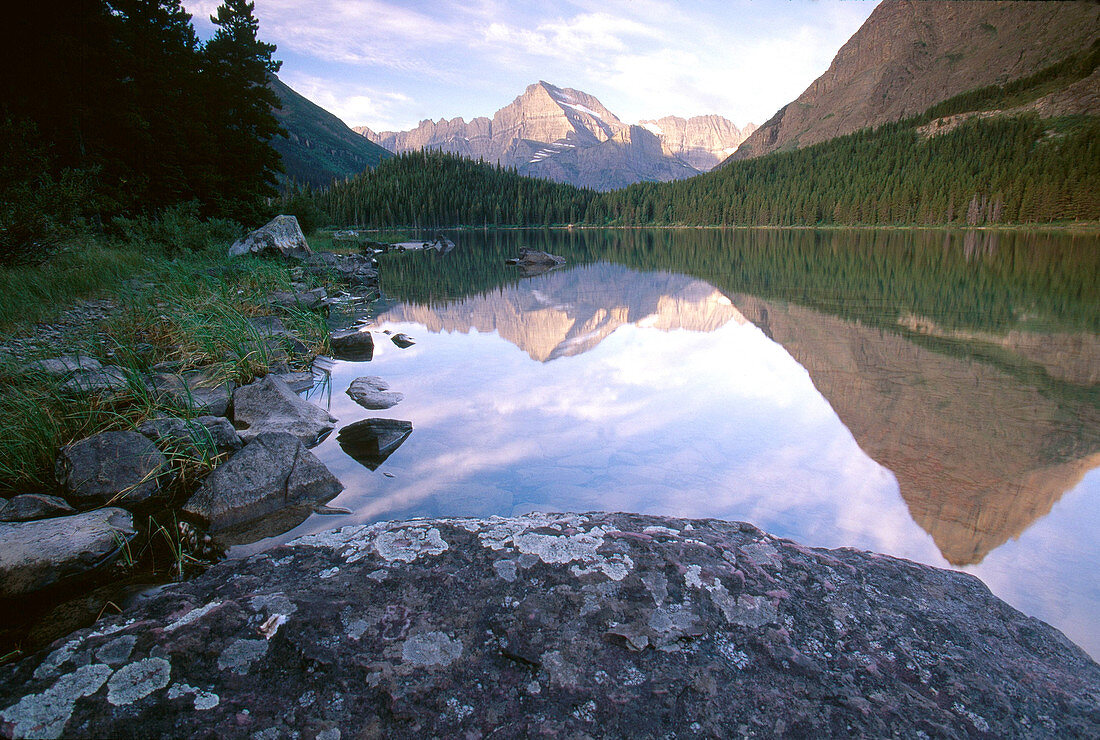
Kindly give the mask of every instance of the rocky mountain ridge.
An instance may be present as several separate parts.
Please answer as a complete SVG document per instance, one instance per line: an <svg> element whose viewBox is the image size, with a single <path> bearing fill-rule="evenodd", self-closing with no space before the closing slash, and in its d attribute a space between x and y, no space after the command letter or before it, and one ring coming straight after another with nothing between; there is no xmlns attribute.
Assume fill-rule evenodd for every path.
<svg viewBox="0 0 1100 740"><path fill-rule="evenodd" d="M796 100L782 108L739 147L730 160L748 159L775 151L801 148L862 129L920 114L936 103L977 88L1008 82L1034 73L1090 46L1100 35L1100 4L1068 1L1016 2L973 0L884 0L835 56L828 70L810 85ZM1096 99L1095 80L1085 93Z"/></svg>
<svg viewBox="0 0 1100 740"><path fill-rule="evenodd" d="M395 153L434 149L516 168L522 174L603 190L618 188L640 181L666 181L693 176L714 166L748 134L721 116L700 116L689 119L669 117L636 125L626 124L594 97L577 89L557 87L541 80L490 118L425 120L410 131L375 132L365 126L352 129L375 143Z"/></svg>

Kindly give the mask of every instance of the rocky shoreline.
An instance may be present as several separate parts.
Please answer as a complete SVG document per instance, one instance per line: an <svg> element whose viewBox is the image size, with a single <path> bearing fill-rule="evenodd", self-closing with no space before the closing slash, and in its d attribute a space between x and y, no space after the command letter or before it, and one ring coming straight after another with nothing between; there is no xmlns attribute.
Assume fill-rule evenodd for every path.
<svg viewBox="0 0 1100 740"><path fill-rule="evenodd" d="M749 524L623 514L532 514L515 518L418 520L358 526L303 537L269 552L215 566L198 579L166 588L144 605L71 635L38 655L0 669L0 732L9 737L198 736L267 738L560 736L577 737L757 736L1084 737L1100 733L1100 667L1056 630L1005 605L973 576L852 549L812 549L766 534Z"/></svg>

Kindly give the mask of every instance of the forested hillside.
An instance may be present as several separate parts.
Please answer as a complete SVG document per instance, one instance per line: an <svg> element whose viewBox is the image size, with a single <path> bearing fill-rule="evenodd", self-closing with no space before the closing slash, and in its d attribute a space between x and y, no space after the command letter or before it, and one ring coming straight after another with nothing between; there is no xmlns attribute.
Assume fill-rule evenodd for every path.
<svg viewBox="0 0 1100 740"><path fill-rule="evenodd" d="M1100 220L1100 117L1044 119L1031 115L976 118L931 137L920 129L929 120L924 117L866 130L801 150L736 162L695 178L671 183L644 183L603 194L518 176L515 172L438 153L406 155L384 163L377 169L312 196L335 224L367 226L520 225L582 223L598 225L754 225L1047 223L1064 220Z"/></svg>

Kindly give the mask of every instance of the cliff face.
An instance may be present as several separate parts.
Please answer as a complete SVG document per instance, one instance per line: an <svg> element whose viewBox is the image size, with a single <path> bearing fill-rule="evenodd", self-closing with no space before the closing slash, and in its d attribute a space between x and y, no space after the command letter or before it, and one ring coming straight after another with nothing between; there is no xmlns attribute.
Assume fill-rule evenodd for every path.
<svg viewBox="0 0 1100 740"><path fill-rule="evenodd" d="M745 316L777 341L808 371L813 381L867 454L894 473L913 519L932 536L944 557L954 565L978 563L994 548L1019 535L1044 514L1090 470L1100 464L1100 412L1088 402L1060 402L1051 395L991 364L928 349L902 336L804 308L739 295L732 300ZM1100 346L1093 337L1026 335L1016 332L1002 339L962 336L956 338L982 342L1040 366L1049 377L1089 387L1100 364Z"/></svg>
<svg viewBox="0 0 1100 740"><path fill-rule="evenodd" d="M852 38L841 48L827 71L744 142L730 159L735 160L758 156L777 150L800 148L858 130L924 112L933 104L972 89L1024 77L1089 46L1100 34L1100 4L1085 2L1024 2L973 0L884 0Z"/></svg>
<svg viewBox="0 0 1100 740"><path fill-rule="evenodd" d="M354 129L365 137L393 152L433 149L518 168L519 173L604 190L613 189L641 181L665 181L692 176L700 172L663 145L658 137L646 129L625 124L594 97L581 91L540 82L530 86L510 104L496 112L492 119L476 118L468 123L461 118L436 121L424 120L412 131L376 133L365 127Z"/></svg>
<svg viewBox="0 0 1100 740"><path fill-rule="evenodd" d="M741 143L757 129L756 125L750 122L742 129L724 117L716 115L694 116L687 119L675 116L668 116L654 120L642 121L638 124L656 135L666 150L701 171L708 171L733 154Z"/></svg>

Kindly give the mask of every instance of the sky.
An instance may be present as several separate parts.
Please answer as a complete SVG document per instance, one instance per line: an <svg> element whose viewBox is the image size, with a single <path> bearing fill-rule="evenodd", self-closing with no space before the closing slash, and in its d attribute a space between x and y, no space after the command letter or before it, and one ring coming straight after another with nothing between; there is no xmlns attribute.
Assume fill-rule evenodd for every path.
<svg viewBox="0 0 1100 740"><path fill-rule="evenodd" d="M424 119L490 116L540 80L590 93L626 123L672 115L722 114L738 125L763 123L825 71L838 50L874 9L879 0L576 0L549 3L520 0L254 0L260 39L278 45L275 57L283 62L279 75L285 83L352 126L365 125L377 131L411 129ZM214 29L208 21L219 0L183 0L201 38L208 38Z"/></svg>

